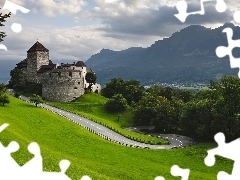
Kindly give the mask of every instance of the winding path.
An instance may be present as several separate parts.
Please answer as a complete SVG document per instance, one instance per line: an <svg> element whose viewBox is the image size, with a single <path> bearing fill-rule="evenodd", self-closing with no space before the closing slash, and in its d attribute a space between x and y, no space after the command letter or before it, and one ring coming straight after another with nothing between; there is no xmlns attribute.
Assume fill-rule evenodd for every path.
<svg viewBox="0 0 240 180"><path fill-rule="evenodd" d="M109 129L104 126L87 119L80 116L51 106L46 104L40 104L39 106L55 113L68 119L96 134L103 138L113 142L118 143L122 145L127 146L139 148L160 149L169 149L183 147L191 145L195 143L192 139L182 136L180 136L172 134L148 134L150 135L164 138L170 141L171 145L154 145L138 142L127 138ZM140 132L141 128L139 127L132 127L128 128L131 131ZM24 96L20 96L19 98L25 101L29 102L29 98L28 98ZM9 94L14 94L14 90L8 89Z"/></svg>

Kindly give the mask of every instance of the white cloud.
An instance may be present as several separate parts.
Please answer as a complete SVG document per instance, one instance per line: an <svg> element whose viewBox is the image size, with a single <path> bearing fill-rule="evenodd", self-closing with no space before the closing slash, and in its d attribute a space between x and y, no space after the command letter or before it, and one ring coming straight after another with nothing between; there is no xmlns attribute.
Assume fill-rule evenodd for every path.
<svg viewBox="0 0 240 180"><path fill-rule="evenodd" d="M82 8L87 4L85 0L45 0L29 0L27 1L34 5L34 12L40 12L47 16L52 16L50 17L61 15L72 15L81 12Z"/></svg>
<svg viewBox="0 0 240 180"><path fill-rule="evenodd" d="M74 60L87 60L92 55L99 52L102 49L122 50L131 47L139 46L144 47L150 46L155 41L170 35L174 32L184 27L194 23L197 19L200 24L206 24L210 27L215 27L222 24L227 18L223 15L219 17L219 13L214 11L214 1L207 6L207 11L206 16L190 17L185 24L181 24L173 15L177 11L174 7L177 1L173 0L95 0L95 7L91 10L85 11L86 0L12 0L14 2L28 7L33 12L34 8L38 14L34 14L38 19L36 20L39 25L31 25L27 19L27 15L19 14L10 18L3 30L7 32L7 36L3 42L9 48L8 52L0 51L0 59L19 60L26 58L26 51L38 40L50 50L50 57L53 61L65 59ZM23 30L20 35L12 32L9 27L14 22L18 22L23 24ZM226 0L229 8L233 11L238 9L237 1ZM187 0L191 7L196 9L200 7L199 0ZM63 18L58 15L69 15L72 20L72 25L68 22L61 22ZM82 26L74 26L78 23L80 24L82 20L89 22ZM62 23L56 25L50 23L56 20ZM49 16L56 16L56 18L40 17L44 15ZM63 27L64 23L69 23L68 25ZM89 25L92 19L92 25Z"/></svg>
<svg viewBox="0 0 240 180"><path fill-rule="evenodd" d="M54 61L55 60L61 60L65 59L70 60L82 60L84 61L91 57L91 55L98 53L102 49L122 50L131 47L135 46L139 46L143 47L150 46L154 42L157 37L144 37L140 38L137 36L122 36L125 38L116 38L115 35L108 34L100 29L102 29L102 25L94 25L85 27L77 26L71 28L59 29L54 29L50 31L42 29L26 27L19 37L19 35L10 31L8 32L8 36L5 38L4 43L8 48L8 52L0 51L0 55L1 59L16 60L22 61L26 57L27 53L26 52L37 40L50 50L50 59Z"/></svg>
<svg viewBox="0 0 240 180"><path fill-rule="evenodd" d="M13 3L18 4L16 5L24 6L25 5L25 1L27 0L8 0L11 1ZM6 0L0 0L0 5L4 5L5 1Z"/></svg>

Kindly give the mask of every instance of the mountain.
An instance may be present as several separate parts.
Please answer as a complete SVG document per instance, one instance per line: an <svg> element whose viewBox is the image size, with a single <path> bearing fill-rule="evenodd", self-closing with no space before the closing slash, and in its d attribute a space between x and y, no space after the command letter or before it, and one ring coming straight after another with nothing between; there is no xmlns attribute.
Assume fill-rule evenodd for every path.
<svg viewBox="0 0 240 180"><path fill-rule="evenodd" d="M206 28L199 25L192 25L172 34L172 36L155 42L154 44L147 48L135 47L120 51L115 51L107 49L102 49L99 53L94 55L89 59L86 62L87 67L91 67L96 72L99 82L104 85L106 82L110 81L111 78L120 77L124 79L136 79L145 85L148 85L156 83L191 83L196 82L203 83L207 83L211 80L215 80L225 74L232 75L237 75L239 69L231 69L228 57L222 58L218 58L215 53L215 49L219 46L228 46L226 34L221 31L225 28L230 27L233 29L234 33L233 39L240 39L240 27L234 25L230 23L227 23L220 27L215 29ZM234 57L240 57L240 50L236 48L232 50Z"/></svg>

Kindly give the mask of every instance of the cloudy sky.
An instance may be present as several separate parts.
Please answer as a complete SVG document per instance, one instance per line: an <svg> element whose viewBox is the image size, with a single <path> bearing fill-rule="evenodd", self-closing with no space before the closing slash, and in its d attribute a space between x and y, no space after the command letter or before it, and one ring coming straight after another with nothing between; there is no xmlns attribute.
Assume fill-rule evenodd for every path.
<svg viewBox="0 0 240 180"><path fill-rule="evenodd" d="M192 24L198 24L213 28L215 28L227 22L233 22L233 13L240 10L240 0L225 0L228 8L226 12L222 13L218 13L215 8L216 0L203 3L206 11L205 15L199 15L189 16L184 24L182 23L173 15L177 13L176 5L177 0L11 0L11 1L30 10L30 13L25 14L18 11L16 15L12 15L10 19L5 23L6 27L1 27L0 31L5 31L7 36L2 43L8 47L8 51L0 50L0 60L22 60L26 58L26 52L37 40L50 50L50 60L73 60L71 61L81 60L85 61L94 54L98 53L102 49L122 50L131 47L148 47L156 41L169 36L173 33L183 28ZM200 10L200 0L187 0L188 6L188 12ZM23 29L21 33L14 33L11 29L11 23L22 23ZM0 0L0 7L3 7L5 0Z"/></svg>

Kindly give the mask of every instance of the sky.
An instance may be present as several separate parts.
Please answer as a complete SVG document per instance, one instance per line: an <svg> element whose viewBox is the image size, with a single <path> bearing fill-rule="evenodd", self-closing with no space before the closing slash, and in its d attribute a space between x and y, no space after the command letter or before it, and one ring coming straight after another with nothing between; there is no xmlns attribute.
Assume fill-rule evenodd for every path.
<svg viewBox="0 0 240 180"><path fill-rule="evenodd" d="M240 0L225 0L228 9L223 13L217 12L215 7L217 0L209 0L209 2L204 2L205 15L193 15L188 17L185 23L180 22L174 15L178 13L176 6L177 0L12 0L10 1L31 10L26 14L18 11L16 15L12 14L3 27L0 27L0 31L4 31L7 35L2 43L7 46L8 51L0 50L0 60L17 60L21 61L27 57L27 51L37 40L49 49L50 57L51 61L64 61L69 60L73 62L79 60L86 61L93 55L100 52L102 48L120 51L132 47L150 47L154 42L170 36L175 32L190 25L197 24L212 28L218 27L227 22L232 22L238 25L233 19L234 12L240 11ZM188 12L196 11L200 10L200 0L186 0L188 4ZM24 29L19 33L14 33L11 29L12 23L20 23ZM3 7L5 0L0 0L0 7ZM6 13L6 10L0 12Z"/></svg>

